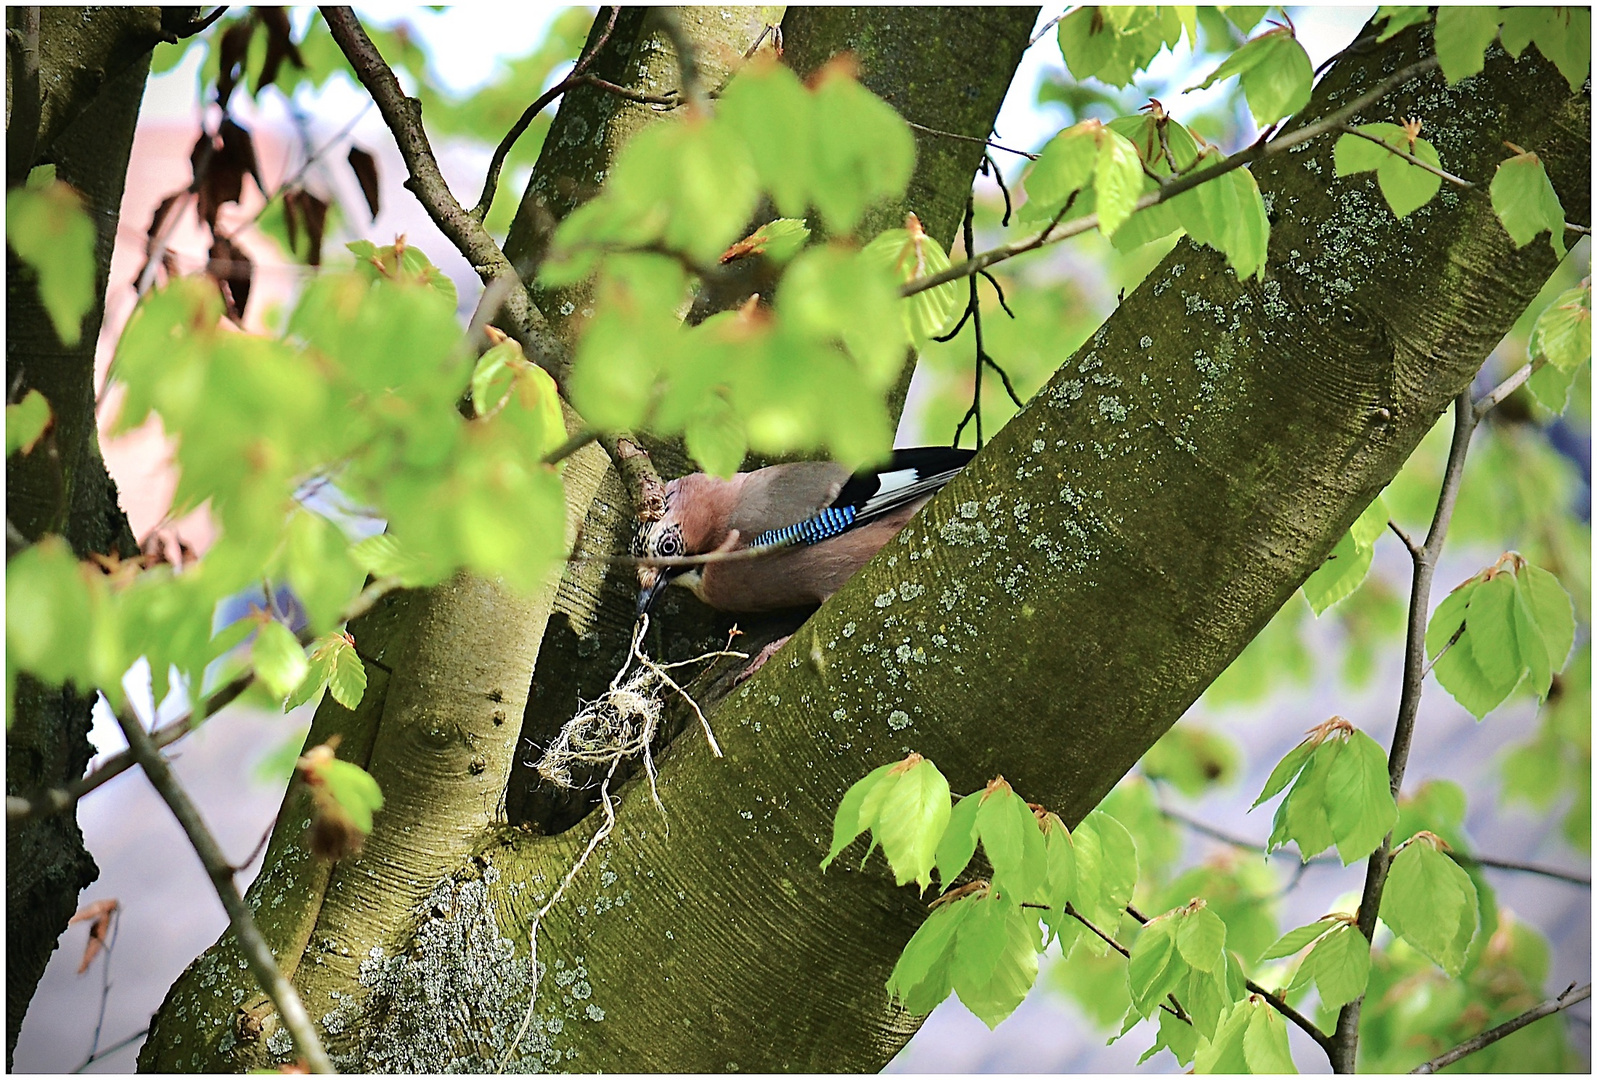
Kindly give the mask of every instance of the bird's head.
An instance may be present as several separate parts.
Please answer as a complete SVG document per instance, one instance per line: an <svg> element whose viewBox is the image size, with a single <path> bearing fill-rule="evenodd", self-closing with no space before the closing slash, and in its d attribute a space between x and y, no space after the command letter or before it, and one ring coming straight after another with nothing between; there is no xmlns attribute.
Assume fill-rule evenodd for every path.
<svg viewBox="0 0 1597 1080"><path fill-rule="evenodd" d="M667 482L664 513L659 520L641 525L634 535L632 553L637 557L664 558L696 555L714 550L727 533L723 513L720 530L716 528L717 508L723 500L716 497L726 482L696 474ZM640 616L649 610L667 585L673 582L693 588L699 581L700 567L668 567L640 566L637 571L639 584L638 612Z"/></svg>

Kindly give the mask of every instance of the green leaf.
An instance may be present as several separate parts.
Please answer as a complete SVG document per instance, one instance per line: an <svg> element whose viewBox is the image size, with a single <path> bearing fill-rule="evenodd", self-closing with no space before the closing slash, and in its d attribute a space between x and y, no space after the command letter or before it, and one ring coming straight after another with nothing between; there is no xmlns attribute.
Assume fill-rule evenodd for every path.
<svg viewBox="0 0 1597 1080"><path fill-rule="evenodd" d="M1023 799L1004 783L989 787L976 814L976 826L984 850L993 868L993 888L1007 898L1022 901L1030 900L1044 884L1047 876L1046 844L1035 817Z"/></svg>
<svg viewBox="0 0 1597 1080"><path fill-rule="evenodd" d="M1035 203L1039 212L1031 216L1050 216L1066 203L1071 195L1082 189L1091 181L1098 158L1098 132L1102 126L1097 120L1087 120L1061 131L1044 146L1038 159L1029 169L1024 182L1029 207Z"/></svg>
<svg viewBox="0 0 1597 1080"><path fill-rule="evenodd" d="M1563 414L1568 404L1570 389L1574 382L1575 373L1563 370L1552 364L1544 364L1534 370L1525 385L1541 407L1557 415Z"/></svg>
<svg viewBox="0 0 1597 1080"><path fill-rule="evenodd" d="M1543 357L1551 364L1565 372L1573 372L1592 357L1591 330L1591 289L1589 281L1563 293L1539 315L1532 329L1530 349L1531 355Z"/></svg>
<svg viewBox="0 0 1597 1080"><path fill-rule="evenodd" d="M1204 905L1181 916L1176 933L1176 941L1182 958L1195 969L1207 972L1223 971L1225 954L1226 924L1216 913Z"/></svg>
<svg viewBox="0 0 1597 1080"><path fill-rule="evenodd" d="M1329 607L1348 596L1363 582L1373 561L1373 545L1360 547L1350 531L1342 536L1324 562L1303 584L1302 589L1316 616L1323 614Z"/></svg>
<svg viewBox="0 0 1597 1080"><path fill-rule="evenodd" d="M1441 5L1437 11L1434 35L1435 53L1448 83L1452 84L1483 70L1485 49L1495 40L1503 17L1496 6L1467 6Z"/></svg>
<svg viewBox="0 0 1597 1080"><path fill-rule="evenodd" d="M267 619L259 622L254 643L251 649L251 662L256 676L275 699L282 700L299 688L309 668L303 648L296 639L294 633L281 623Z"/></svg>
<svg viewBox="0 0 1597 1080"><path fill-rule="evenodd" d="M976 822L981 803L981 792L961 798L952 809L950 818L938 846L935 858L936 866L942 886L946 890L969 863L974 854L977 843Z"/></svg>
<svg viewBox="0 0 1597 1080"><path fill-rule="evenodd" d="M1359 997L1367 987L1370 968L1370 944L1355 927L1346 923L1339 923L1317 943L1304 964L1305 969L1312 966L1322 1005L1326 1010L1335 1010Z"/></svg>
<svg viewBox="0 0 1597 1080"><path fill-rule="evenodd" d="M1201 1074L1245 1073L1251 1071L1245 1056L1244 1041L1252 1012L1249 1000L1243 1000L1232 1005L1223 1013L1212 1038L1198 1048L1194 1058L1194 1072Z"/></svg>
<svg viewBox="0 0 1597 1080"><path fill-rule="evenodd" d="M1044 833L1047 868L1042 889L1037 898L1052 910L1044 916L1055 930L1066 905L1072 899L1076 886L1076 877L1074 844L1067 829L1056 815L1049 814L1045 819Z"/></svg>
<svg viewBox="0 0 1597 1080"><path fill-rule="evenodd" d="M369 833L372 829L374 812L383 807L384 799L377 781L362 768L352 763L333 758L324 763L318 771L330 795L344 811L361 833Z"/></svg>
<svg viewBox="0 0 1597 1080"><path fill-rule="evenodd" d="M729 127L748 150L762 188L770 193L780 212L796 219L806 213L814 181L813 145L815 138L811 95L790 68L756 57L735 77L717 103L716 121Z"/></svg>
<svg viewBox="0 0 1597 1080"><path fill-rule="evenodd" d="M1165 997L1186 979L1189 971L1188 963L1180 956L1176 939L1176 925L1173 917L1166 915L1155 918L1143 926L1133 946L1127 966L1128 985L1134 1009L1144 1018L1151 1016Z"/></svg>
<svg viewBox="0 0 1597 1080"><path fill-rule="evenodd" d="M831 232L839 234L852 232L868 207L876 202L902 194L909 181L915 161L915 142L909 127L894 109L852 79L835 70L824 77L813 95L813 152L814 184L810 197Z"/></svg>
<svg viewBox="0 0 1597 1080"><path fill-rule="evenodd" d="M887 982L887 993L901 1002L908 1011L920 1015L928 1013L952 991L951 965L954 942L962 923L975 908L975 900L969 896L936 907L907 943Z"/></svg>
<svg viewBox="0 0 1597 1080"><path fill-rule="evenodd" d="M346 709L354 710L363 698L367 683L367 677L363 663L351 641L340 634L334 641L333 666L328 686L334 699Z"/></svg>
<svg viewBox="0 0 1597 1080"><path fill-rule="evenodd" d="M1424 6L1383 6L1378 7L1373 21L1385 24L1377 39L1378 42L1384 42L1408 27L1426 22L1430 19L1430 10Z"/></svg>
<svg viewBox="0 0 1597 1080"><path fill-rule="evenodd" d="M888 774L898 763L894 762L880 766L852 785L845 794L834 817L833 840L828 855L820 862L823 873L840 853L871 826L872 821L864 816L862 812L867 798L887 779Z"/></svg>
<svg viewBox="0 0 1597 1080"><path fill-rule="evenodd" d="M1286 787L1304 768L1316 747L1312 740L1306 738L1285 755L1270 774L1262 791L1250 808L1254 808L1273 797Z"/></svg>
<svg viewBox="0 0 1597 1080"><path fill-rule="evenodd" d="M1312 89L1313 69L1307 54L1287 27L1269 31L1249 41L1229 57L1200 85L1191 89L1205 89L1218 81L1238 75L1250 108L1258 124L1263 127L1300 110L1307 104Z"/></svg>
<svg viewBox="0 0 1597 1080"><path fill-rule="evenodd" d="M1590 11L1585 8L1510 7L1503 9L1504 24L1501 33L1501 44L1517 60L1526 45L1534 40L1542 54L1552 61L1566 79L1572 92L1577 92L1590 71Z"/></svg>
<svg viewBox="0 0 1597 1080"><path fill-rule="evenodd" d="M1517 574L1520 591L1530 614L1543 639L1551 669L1556 672L1562 670L1573 646L1575 633L1575 621L1571 598L1556 576L1546 570L1527 563Z"/></svg>
<svg viewBox="0 0 1597 1080"><path fill-rule="evenodd" d="M309 659L306 673L299 685L282 705L285 712L292 710L316 698L327 686L334 668L334 654L331 645L333 640L340 639L342 635L331 635L316 642ZM238 625L248 625L249 620L240 620Z"/></svg>
<svg viewBox="0 0 1597 1080"><path fill-rule="evenodd" d="M1434 659L1453 638L1464 622L1470 600L1480 583L1479 578L1470 578L1453 589L1433 613L1426 632L1425 642L1427 655Z"/></svg>
<svg viewBox="0 0 1597 1080"><path fill-rule="evenodd" d="M1438 849L1428 834L1420 833L1393 857L1379 915L1390 928L1452 976L1459 976L1478 920L1478 901L1475 888L1467 873Z"/></svg>
<svg viewBox="0 0 1597 1080"><path fill-rule="evenodd" d="M1260 956L1260 962L1289 956L1301 950L1335 927L1337 922L1327 919L1323 919L1307 925L1295 928L1283 935Z"/></svg>
<svg viewBox="0 0 1597 1080"><path fill-rule="evenodd" d="M1361 134L1344 134L1338 139L1333 152L1336 173L1339 177L1374 169L1383 195L1396 216L1401 218L1429 202L1440 188L1441 178L1434 173L1410 163L1391 151L1401 150L1433 167L1440 168L1440 157L1430 141L1411 136L1402 126L1386 123L1374 123L1353 129Z"/></svg>
<svg viewBox="0 0 1597 1080"><path fill-rule="evenodd" d="M1132 215L1137 201L1142 193L1144 177L1141 160L1134 145L1123 136L1108 127L1099 131L1099 147L1094 172L1094 184L1099 227L1105 236L1111 236Z"/></svg>
<svg viewBox="0 0 1597 1080"><path fill-rule="evenodd" d="M1161 1049L1169 1049L1175 1056L1179 1064L1185 1065L1191 1062L1200 1044L1200 1036L1194 1025L1181 1021L1173 1013L1160 1011L1158 1018L1159 1027L1156 1043L1137 1060L1139 1065L1147 1061Z"/></svg>
<svg viewBox="0 0 1597 1080"><path fill-rule="evenodd" d="M490 348L479 357L474 368L470 385L475 414L480 417L491 414L504 404L514 379L510 364L512 360L521 357L521 350L514 340L506 340Z"/></svg>
<svg viewBox="0 0 1597 1080"><path fill-rule="evenodd" d="M1032 989L1037 976L1040 939L1037 918L1025 910L989 895L972 901L973 910L960 927L952 966L953 986L961 1001L991 1029L1008 1017Z"/></svg>
<svg viewBox="0 0 1597 1080"><path fill-rule="evenodd" d="M43 435L52 418L51 410L47 399L37 389L30 389L20 402L6 406L6 457L20 451L28 455Z"/></svg>
<svg viewBox="0 0 1597 1080"><path fill-rule="evenodd" d="M1340 738L1327 739L1314 749L1288 795L1277 808L1269 844L1271 850L1290 840L1296 842L1305 861L1334 843L1335 839L1327 814L1326 782L1332 768L1345 749L1345 745Z"/></svg>
<svg viewBox="0 0 1597 1080"><path fill-rule="evenodd" d="M1122 8L1080 7L1060 21L1057 36L1063 57L1071 75L1078 81L1094 78L1118 87L1125 87L1167 43L1165 29L1155 8L1143 6Z"/></svg>
<svg viewBox="0 0 1597 1080"><path fill-rule="evenodd" d="M1252 1011L1243 1038L1243 1053L1249 1072L1268 1074L1297 1073L1290 1052L1285 1020L1261 999L1251 999L1246 1003Z"/></svg>
<svg viewBox="0 0 1597 1080"><path fill-rule="evenodd" d="M1077 885L1073 903L1083 916L1107 933L1114 935L1123 917L1125 906L1131 900L1138 874L1137 845L1120 821L1096 809L1084 819L1072 833L1075 848Z"/></svg>
<svg viewBox="0 0 1597 1080"><path fill-rule="evenodd" d="M1366 857L1378 847L1397 820L1397 806L1392 797L1386 756L1379 745L1365 733L1355 730L1348 736L1344 750L1336 757L1327 773L1325 787L1326 813L1344 867Z"/></svg>
<svg viewBox="0 0 1597 1080"><path fill-rule="evenodd" d="M351 546L343 532L318 514L302 509L290 515L278 565L304 607L313 633L323 633L335 626L363 585L363 568L351 552Z"/></svg>
<svg viewBox="0 0 1597 1080"><path fill-rule="evenodd" d="M922 892L930 885L937 846L950 817L951 801L947 781L930 761L905 759L910 762L896 775L889 773L891 784L883 783L879 789L884 791L876 818L871 824L874 838L879 842L899 885L916 880Z"/></svg>
<svg viewBox="0 0 1597 1080"><path fill-rule="evenodd" d="M874 263L891 273L898 282L906 284L948 270L950 262L941 245L921 229L918 219L910 215L911 228L884 231L861 251L861 258ZM933 337L944 334L952 328L962 307L960 282L947 282L907 297L901 304L907 338L919 348Z"/></svg>
<svg viewBox="0 0 1597 1080"><path fill-rule="evenodd" d="M1172 199L1168 204L1174 207L1181 223L1193 240L1221 251L1239 278L1244 279L1255 274L1262 280L1267 252L1270 228L1262 197L1252 173L1243 167L1204 182Z"/></svg>
<svg viewBox="0 0 1597 1080"><path fill-rule="evenodd" d="M1465 708L1478 719L1482 718L1502 703L1512 689L1494 682L1481 671L1469 646L1462 640L1433 663L1433 669L1439 683Z"/></svg>
<svg viewBox="0 0 1597 1080"><path fill-rule="evenodd" d="M708 406L688 422L684 430L684 441L687 451L706 473L721 477L731 477L741 466L748 449L747 435L743 424L721 398L711 398Z"/></svg>
<svg viewBox="0 0 1597 1080"><path fill-rule="evenodd" d="M1520 655L1513 629L1513 612L1516 594L1514 577L1507 573L1497 573L1486 580L1474 591L1468 607L1465 633L1459 644L1468 648L1479 670L1494 688L1502 688L1505 695L1517 684L1525 667Z"/></svg>
<svg viewBox="0 0 1597 1080"><path fill-rule="evenodd" d="M1555 253L1562 259L1566 251L1564 240L1565 218L1563 207L1538 155L1533 152L1525 152L1500 162L1490 186L1492 206L1500 222L1518 247L1524 247L1544 230L1549 232L1549 239Z"/></svg>
<svg viewBox="0 0 1597 1080"><path fill-rule="evenodd" d="M67 184L55 181L41 187L24 186L9 190L6 201L6 232L8 244L37 276L39 297L63 346L74 346L80 341L82 320L93 305L95 297L95 228L85 210L81 196Z"/></svg>

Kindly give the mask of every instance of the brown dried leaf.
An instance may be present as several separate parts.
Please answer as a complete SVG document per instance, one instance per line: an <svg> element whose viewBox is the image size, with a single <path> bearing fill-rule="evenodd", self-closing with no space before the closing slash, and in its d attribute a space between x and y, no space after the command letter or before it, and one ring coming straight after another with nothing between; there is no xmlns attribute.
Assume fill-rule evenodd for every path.
<svg viewBox="0 0 1597 1080"><path fill-rule="evenodd" d="M264 194L266 190L259 173L257 160L250 132L229 118L224 118L221 123L219 133L221 137L222 152L231 166L236 166L240 173L248 173L255 181L258 190Z"/></svg>
<svg viewBox="0 0 1597 1080"><path fill-rule="evenodd" d="M89 935L77 974L86 972L93 961L106 946L114 917L119 908L119 901L114 898L105 898L85 905L69 919L68 925L86 921L90 922Z"/></svg>
<svg viewBox="0 0 1597 1080"><path fill-rule="evenodd" d="M296 44L292 41L290 23L285 9L281 7L257 7L253 9L268 33L266 55L255 85L257 91L275 82L283 60L287 59L296 67L303 70L305 66Z"/></svg>
<svg viewBox="0 0 1597 1080"><path fill-rule="evenodd" d="M222 35L219 45L219 72L216 93L217 103L225 110L235 87L243 74L243 68L256 22L252 14L232 24Z"/></svg>
<svg viewBox="0 0 1597 1080"><path fill-rule="evenodd" d="M304 217L309 244L306 260L309 266L320 266L325 225L329 207L328 203L309 193L302 191L299 198L300 209Z"/></svg>
<svg viewBox="0 0 1597 1080"><path fill-rule="evenodd" d="M241 326L252 282L253 264L246 254L226 237L217 234L210 250L207 272L218 284L226 306L228 317Z"/></svg>
<svg viewBox="0 0 1597 1080"><path fill-rule="evenodd" d="M147 234L145 260L138 273L134 278L135 288L141 282L158 245L158 240L178 202L188 192L180 191L164 199L154 214ZM169 277L172 276L173 263L171 253L164 245L160 245L163 266L167 269Z"/></svg>
<svg viewBox="0 0 1597 1080"><path fill-rule="evenodd" d="M348 161L360 184L364 196L374 220L379 211L379 186L375 158L369 153L357 147L352 147L348 156Z"/></svg>

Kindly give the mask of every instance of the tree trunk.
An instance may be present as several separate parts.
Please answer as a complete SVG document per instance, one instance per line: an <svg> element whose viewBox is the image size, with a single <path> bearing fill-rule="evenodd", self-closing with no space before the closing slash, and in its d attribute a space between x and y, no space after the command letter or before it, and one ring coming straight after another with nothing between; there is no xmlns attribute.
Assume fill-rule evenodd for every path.
<svg viewBox="0 0 1597 1080"><path fill-rule="evenodd" d="M11 174L24 179L32 164L55 163L58 178L81 191L97 230L95 303L83 322L78 345L62 346L38 297L32 274L7 250L6 343L8 403L36 388L50 401L54 427L31 454L11 456L6 465L7 519L27 541L52 533L63 535L80 558L94 552L133 556L138 550L99 452L95 416L94 358L133 135L161 12L154 8L35 8L39 22L37 101L17 77L21 63L8 64L8 150L30 156L7 162ZM83 888L99 873L83 842L74 815L62 814L9 829L7 839L7 1064L32 995ZM7 793L28 794L80 778L92 752L87 739L93 698L21 676L7 734ZM9 8L8 25L25 23L30 9Z"/></svg>
<svg viewBox="0 0 1597 1080"><path fill-rule="evenodd" d="M539 1007L512 1066L675 1071L876 1070L902 1046L919 1022L887 1002L882 982L926 909L911 890L895 888L880 862L818 873L841 792L870 768L918 749L967 792L1001 771L1023 793L1077 822L1218 674L1316 566L1470 378L1555 266L1544 241L1515 250L1480 193L1442 197L1398 223L1365 175L1333 182L1328 138L1255 169L1275 222L1265 282L1239 282L1216 254L1183 242L928 510L808 623L780 655L709 714L726 756L717 760L691 731L660 759L664 818L635 781L621 793L616 827L541 926ZM430 621L391 616L408 645L368 659L374 683L353 723L381 723L371 759L400 812L384 812L367 853L336 868L325 904L382 912L381 933L317 923L295 976L346 1068L491 1069L508 1051L527 1004L527 927L599 826L599 814L554 837L508 828L479 832L474 855L447 864L468 835L390 783L434 783L434 758L465 759L453 744L489 736L494 691L517 707L508 678L522 665L429 644L450 629L438 605L502 611L487 587L450 586L461 599L414 598ZM1589 222L1589 104L1531 49L1516 65L1499 51L1466 90L1423 78L1361 120L1421 114L1451 169L1487 178L1509 139L1541 153L1572 221ZM287 1056L287 1040L267 1015L264 1051L238 1052L227 1004L249 992L223 941L174 987L140 1063L148 1068L235 1068ZM1312 120L1418 56L1422 33L1414 29L1330 71L1305 113ZM297 840L279 836L254 898L261 912L318 904L289 883L307 864ZM449 849L426 868L400 854L446 835ZM396 733L393 701L402 680L413 685ZM313 739L342 722L324 705ZM488 677L450 677L454 668L496 668ZM986 59L996 51L974 39L967 53ZM389 706L375 700L386 667ZM450 717L428 727L409 713Z"/></svg>

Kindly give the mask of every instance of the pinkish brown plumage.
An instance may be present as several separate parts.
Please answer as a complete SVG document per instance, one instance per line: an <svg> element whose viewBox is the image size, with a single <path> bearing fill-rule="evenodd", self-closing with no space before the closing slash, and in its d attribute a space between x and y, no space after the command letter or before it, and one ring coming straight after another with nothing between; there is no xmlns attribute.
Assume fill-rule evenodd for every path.
<svg viewBox="0 0 1597 1080"><path fill-rule="evenodd" d="M653 556L697 555L771 544L770 554L680 568L640 568L640 613L646 610L666 584L672 581L690 588L703 602L722 611L749 612L817 605L831 596L881 548L970 457L970 452L941 448L899 450L883 468L854 474L839 464L806 462L783 464L723 479L695 473L668 483L666 515L639 535L637 552Z"/></svg>

